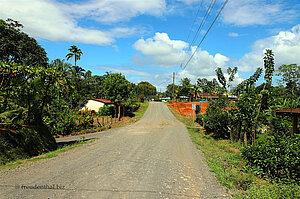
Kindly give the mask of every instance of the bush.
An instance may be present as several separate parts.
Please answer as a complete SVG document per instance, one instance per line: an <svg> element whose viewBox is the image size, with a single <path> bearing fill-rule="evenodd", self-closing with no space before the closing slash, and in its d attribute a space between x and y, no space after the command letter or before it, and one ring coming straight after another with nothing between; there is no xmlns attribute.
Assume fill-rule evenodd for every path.
<svg viewBox="0 0 300 199"><path fill-rule="evenodd" d="M52 117L46 116L43 117L43 122L50 130L53 135L67 135L74 131L76 128L76 121L78 117L78 114L79 112L72 109L67 108L63 108L65 109L56 112Z"/></svg>
<svg viewBox="0 0 300 199"><path fill-rule="evenodd" d="M139 109L140 105L140 104L130 100L129 100L127 101L126 101L124 105L125 115L128 116L132 117L134 116L133 112L137 111Z"/></svg>
<svg viewBox="0 0 300 199"><path fill-rule="evenodd" d="M77 128L84 128L82 129L92 126L94 121L93 122L94 111L90 110L86 108L84 109L86 110L82 110L81 109L80 114L78 117L78 124Z"/></svg>
<svg viewBox="0 0 300 199"><path fill-rule="evenodd" d="M275 183L271 183L267 181L263 181L259 182L256 182L252 184L251 185L247 191L247 197L245 198L252 198L257 199L255 198L272 199L292 199L299 198L300 188L300 186L296 184L291 184Z"/></svg>
<svg viewBox="0 0 300 199"><path fill-rule="evenodd" d="M202 126L204 126L204 123L203 123L205 120L205 114L197 114L196 116L196 120L195 121Z"/></svg>
<svg viewBox="0 0 300 199"><path fill-rule="evenodd" d="M205 123L205 125L204 127L207 133L213 133L214 137L219 138L227 138L229 137L228 122L228 114L218 105L220 105L219 102L211 102L205 113L203 118Z"/></svg>
<svg viewBox="0 0 300 199"><path fill-rule="evenodd" d="M31 157L56 149L57 147L55 140L46 126L24 126L9 124L0 124L1 131L0 132L0 165L13 160Z"/></svg>
<svg viewBox="0 0 300 199"><path fill-rule="evenodd" d="M113 115L115 110L114 111L114 106L111 106L105 105L99 109L99 112L98 112L100 116L109 116Z"/></svg>
<svg viewBox="0 0 300 199"><path fill-rule="evenodd" d="M300 146L300 136L296 135L291 137L275 135L276 136L264 138L259 139L253 146L244 147L242 150L242 156L247 160L249 165L255 169L256 173L262 176L269 177L277 181L281 180L287 182L291 181L300 182Z"/></svg>

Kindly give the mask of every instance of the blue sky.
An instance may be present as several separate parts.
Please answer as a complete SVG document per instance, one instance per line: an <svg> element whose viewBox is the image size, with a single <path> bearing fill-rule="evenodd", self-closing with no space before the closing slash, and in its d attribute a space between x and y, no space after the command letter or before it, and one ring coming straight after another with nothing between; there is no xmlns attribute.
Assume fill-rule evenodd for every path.
<svg viewBox="0 0 300 199"><path fill-rule="evenodd" d="M107 71L120 72L133 82L148 81L162 90L171 82L172 72L176 72L176 81L184 77L190 78L193 84L198 77L210 79L215 78L215 67L222 67L225 73L227 66L237 66L239 70L235 80L235 85L250 76L258 66L263 66L263 53L265 48L270 48L274 51L276 67L282 64L300 64L300 4L298 0L285 1L281 0L230 0L191 61L184 70L179 69L180 64L186 64L185 60L190 57L225 1L221 0L85 0L0 0L0 18L4 19L9 18L20 21L24 26L24 32L37 39L41 45L46 51L50 60L57 58L63 59L68 52L69 46L76 45L83 51L83 55L78 64L87 70L91 70L93 74L102 75ZM197 40L191 45L192 40L211 2L216 2ZM198 17L195 16L199 9ZM195 26L191 26L195 20Z"/></svg>

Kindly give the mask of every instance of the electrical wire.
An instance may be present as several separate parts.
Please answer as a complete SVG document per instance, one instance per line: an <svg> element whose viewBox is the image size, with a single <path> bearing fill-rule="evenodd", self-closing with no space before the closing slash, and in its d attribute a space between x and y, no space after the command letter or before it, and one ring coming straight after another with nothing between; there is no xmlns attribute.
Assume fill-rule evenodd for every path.
<svg viewBox="0 0 300 199"><path fill-rule="evenodd" d="M184 66L182 70L186 70L185 69L193 57L197 51L199 47L202 43L206 37L208 33L212 27L219 16L224 8L228 2L230 0L226 0L220 10L212 23L206 33L203 37L201 41L199 43L197 47L187 62Z"/></svg>
<svg viewBox="0 0 300 199"><path fill-rule="evenodd" d="M195 45L194 44L197 40L201 31L209 16L216 2L216 0L212 0L209 6L209 7L206 12L205 15L202 20L201 24L200 24L196 33L190 45L191 46Z"/></svg>
<svg viewBox="0 0 300 199"><path fill-rule="evenodd" d="M198 15L202 6L203 2L203 0L202 0L198 9L197 13L195 17L192 25L189 32L188 36L186 40L187 43L189 43L189 38L190 36L196 21L198 17Z"/></svg>
<svg viewBox="0 0 300 199"><path fill-rule="evenodd" d="M209 16L215 4L216 0L211 0L210 4L201 22L193 39L191 43L190 45L189 43L189 47L194 45L194 42L198 39L199 35L201 32L205 23L206 23L207 19ZM180 65L180 68L182 68L183 63L186 62L187 58L183 60L182 61ZM178 72L177 70L176 74ZM198 10L199 12L199 9ZM188 43L188 40L187 41Z"/></svg>

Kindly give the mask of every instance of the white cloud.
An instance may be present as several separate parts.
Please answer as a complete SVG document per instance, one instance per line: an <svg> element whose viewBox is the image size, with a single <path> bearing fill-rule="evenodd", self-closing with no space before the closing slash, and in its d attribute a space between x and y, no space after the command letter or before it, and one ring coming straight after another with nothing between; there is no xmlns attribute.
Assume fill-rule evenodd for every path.
<svg viewBox="0 0 300 199"><path fill-rule="evenodd" d="M144 14L155 16L160 16L164 13L166 8L166 4L165 0L153 0L149 1L133 0L90 0L85 3L77 4L74 3L65 5L65 10L75 17L89 17L93 19L97 20L101 22L109 23L127 20L131 19L133 17Z"/></svg>
<svg viewBox="0 0 300 199"><path fill-rule="evenodd" d="M238 66L239 70L243 72L252 72L258 67L263 67L263 60L265 49L269 49L273 50L274 54L275 66L277 67L283 64L296 64L300 65L300 23L287 31L280 31L277 35L256 41L251 47L252 51L246 54L240 59L234 61L234 64Z"/></svg>
<svg viewBox="0 0 300 199"><path fill-rule="evenodd" d="M92 0L85 3L60 3L53 0L49 1L45 0L0 0L0 18L4 19L9 18L19 21L24 25L24 31L32 36L50 40L53 41L64 41L85 43L89 44L108 45L114 42L116 38L125 37L135 34L137 32L137 28L119 27L113 27L109 29L104 29L88 28L79 26L77 20L83 17L89 17L93 20L97 20L103 22L115 22L126 19L128 20L132 17L143 14L148 14L158 16L162 14L165 7L164 0L141 1L137 0L110 0L100 1Z"/></svg>
<svg viewBox="0 0 300 199"><path fill-rule="evenodd" d="M186 42L178 40L171 40L168 35L169 34L163 33L155 33L155 35L153 38L149 38L145 40L142 38L135 42L133 46L136 50L140 51L142 54L147 56L146 59L143 58L139 55L135 56L132 60L136 63L141 63L146 61L145 65L146 64L153 64L164 67L169 68L167 67L177 66L181 63L186 56L187 55L184 50L184 49L188 47L188 45Z"/></svg>
<svg viewBox="0 0 300 199"><path fill-rule="evenodd" d="M178 66L182 63L186 63L187 60L195 50L197 48L192 46L191 50L187 51L188 44L182 41L178 40L171 40L167 33L157 33L151 38L138 40L133 46L133 47L142 53L137 55L132 59L136 64L145 65L150 65L163 67L167 68L171 66ZM229 58L219 53L212 55L208 52L200 49L195 54L185 69L178 72L178 80L185 77L189 78L194 82L200 77L210 79L215 78L215 69L218 67L224 68L230 60ZM237 80L239 81L242 79L238 76ZM165 81L166 80L162 80L158 82Z"/></svg>
<svg viewBox="0 0 300 199"><path fill-rule="evenodd" d="M279 0L272 1L262 0L231 0L227 5L224 10L222 16L223 22L241 26L253 25L257 24L262 25L286 22L291 21L297 18L298 13L283 2Z"/></svg>
<svg viewBox="0 0 300 199"><path fill-rule="evenodd" d="M232 32L228 34L228 36L233 37L238 37L240 35L238 33Z"/></svg>

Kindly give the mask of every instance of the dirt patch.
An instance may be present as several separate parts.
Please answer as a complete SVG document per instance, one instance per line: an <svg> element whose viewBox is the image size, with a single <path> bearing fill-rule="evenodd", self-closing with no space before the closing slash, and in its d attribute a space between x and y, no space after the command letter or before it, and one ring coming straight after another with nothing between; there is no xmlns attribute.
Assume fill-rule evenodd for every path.
<svg viewBox="0 0 300 199"><path fill-rule="evenodd" d="M236 148L232 147L230 147L228 148L236 153L240 153L240 150Z"/></svg>

